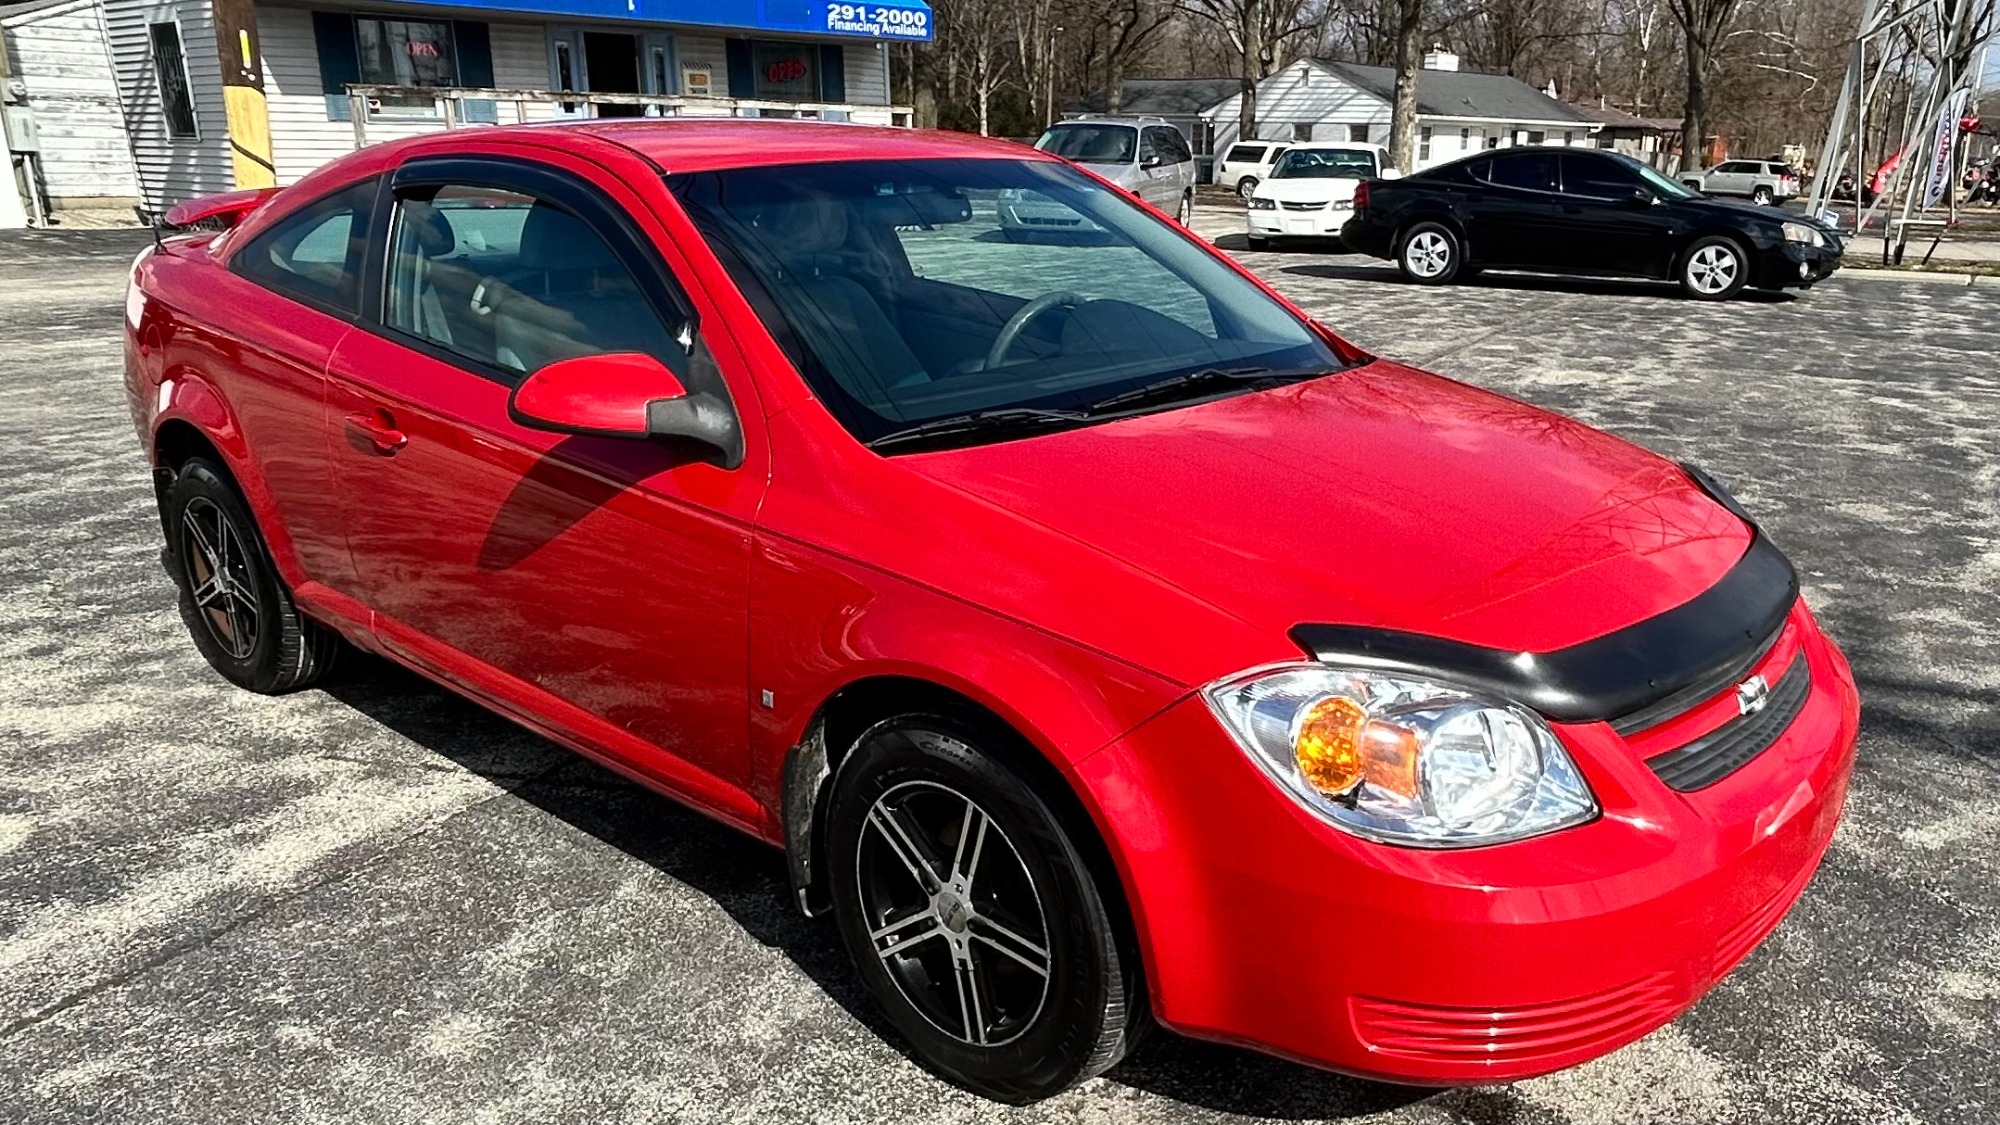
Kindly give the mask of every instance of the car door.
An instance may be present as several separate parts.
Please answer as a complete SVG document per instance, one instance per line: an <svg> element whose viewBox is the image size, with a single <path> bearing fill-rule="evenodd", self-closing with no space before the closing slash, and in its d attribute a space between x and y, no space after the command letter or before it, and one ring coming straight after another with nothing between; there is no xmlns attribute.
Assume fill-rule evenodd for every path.
<svg viewBox="0 0 2000 1125"><path fill-rule="evenodd" d="M351 565L325 456L322 432L326 359L360 314L362 281L378 181L374 177L334 191L282 217L230 255L229 270L203 298L205 306L231 312L229 334L201 326L177 335L166 359L167 369L227 375L224 393L249 448L256 451L256 480L248 483L267 504L265 533L277 555L298 567L289 579L338 587L351 581Z"/></svg>
<svg viewBox="0 0 2000 1125"><path fill-rule="evenodd" d="M1173 142L1165 134L1172 131L1164 127L1148 126L1143 129L1140 146L1140 197L1157 208L1172 213L1178 202L1178 177Z"/></svg>
<svg viewBox="0 0 2000 1125"><path fill-rule="evenodd" d="M1741 161L1727 161L1717 167L1706 183L1706 189L1709 193L1732 195L1748 195L1752 191L1756 165Z"/></svg>
<svg viewBox="0 0 2000 1125"><path fill-rule="evenodd" d="M430 158L403 165L391 182L374 319L342 343L329 362L331 446L360 598L374 610L375 633L384 646L580 742L608 748L627 764L743 819L755 806L737 790L747 773L747 599L752 517L763 487L760 446L734 471L645 440L551 434L522 426L509 413L509 391L525 374L559 358L639 351L666 363L691 391L706 387L734 399L682 288L659 253L657 220L644 200L581 162L552 154L534 162L511 158Z"/></svg>
<svg viewBox="0 0 2000 1125"><path fill-rule="evenodd" d="M1573 150L1561 153L1562 207L1568 236L1553 243L1559 264L1565 268L1601 273L1662 277L1669 263L1671 226L1669 211L1632 171L1617 160L1594 152Z"/></svg>
<svg viewBox="0 0 2000 1125"><path fill-rule="evenodd" d="M1542 268L1556 266L1567 251L1559 244L1569 235L1564 231L1556 151L1526 147L1495 154L1485 162L1483 198L1468 207L1468 257L1481 264Z"/></svg>

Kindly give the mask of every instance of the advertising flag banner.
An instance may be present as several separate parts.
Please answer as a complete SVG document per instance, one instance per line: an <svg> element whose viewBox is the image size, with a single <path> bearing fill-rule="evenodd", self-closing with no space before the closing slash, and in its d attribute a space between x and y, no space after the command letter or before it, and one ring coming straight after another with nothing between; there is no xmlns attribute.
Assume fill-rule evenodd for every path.
<svg viewBox="0 0 2000 1125"><path fill-rule="evenodd" d="M1961 89L1948 97L1939 116L1930 154L1929 173L1926 181L1924 207L1935 206L1944 196L1953 179L1955 166L1954 157L1961 119L1965 114L1969 91Z"/></svg>

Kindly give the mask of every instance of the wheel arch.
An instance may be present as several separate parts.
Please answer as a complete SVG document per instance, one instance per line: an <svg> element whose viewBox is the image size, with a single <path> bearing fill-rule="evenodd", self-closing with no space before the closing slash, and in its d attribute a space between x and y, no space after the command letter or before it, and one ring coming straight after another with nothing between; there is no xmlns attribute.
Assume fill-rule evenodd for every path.
<svg viewBox="0 0 2000 1125"><path fill-rule="evenodd" d="M1450 211L1427 209L1402 217L1398 222L1391 244L1392 252L1400 253L1404 238L1412 228L1427 223L1435 223L1446 228L1458 241L1460 254L1465 262L1472 262L1471 244L1464 223Z"/></svg>
<svg viewBox="0 0 2000 1125"><path fill-rule="evenodd" d="M183 368L170 374L162 384L160 409L152 421L149 453L157 496L163 496L182 464L195 455L210 458L243 497L283 579L294 586L301 578L290 533L279 518L233 410L219 390L200 374Z"/></svg>
<svg viewBox="0 0 2000 1125"><path fill-rule="evenodd" d="M1097 803L1060 767L1023 718L969 684L953 686L940 677L903 671L863 675L839 687L816 706L801 740L786 755L781 776L781 828L795 904L808 916L818 916L830 907L825 848L827 812L833 777L870 727L898 715L922 712L948 714L991 729L999 736L990 748L1049 802L1095 877L1123 946L1143 970L1145 962L1125 868L1115 852L1115 834L1107 830Z"/></svg>

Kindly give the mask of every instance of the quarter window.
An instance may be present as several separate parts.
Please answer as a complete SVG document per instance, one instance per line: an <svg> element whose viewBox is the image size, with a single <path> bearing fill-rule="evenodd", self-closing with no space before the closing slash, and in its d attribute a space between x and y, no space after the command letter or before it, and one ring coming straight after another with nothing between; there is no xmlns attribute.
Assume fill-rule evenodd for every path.
<svg viewBox="0 0 2000 1125"><path fill-rule="evenodd" d="M557 203L528 194L475 185L451 184L399 199L392 234L384 313L386 326L483 366L519 377L559 360L606 353L641 352L678 367L682 354L636 280L595 228Z"/></svg>
<svg viewBox="0 0 2000 1125"><path fill-rule="evenodd" d="M1557 183L1556 158L1553 152L1529 152L1492 160L1491 182L1500 186L1541 191L1555 191Z"/></svg>
<svg viewBox="0 0 2000 1125"><path fill-rule="evenodd" d="M1226 159L1231 162L1238 162L1254 164L1262 162L1267 146L1261 145L1238 144L1232 147Z"/></svg>
<svg viewBox="0 0 2000 1125"><path fill-rule="evenodd" d="M256 283L347 317L360 313L361 275L377 181L371 179L329 196L284 219L249 243L232 258L233 269Z"/></svg>
<svg viewBox="0 0 2000 1125"><path fill-rule="evenodd" d="M176 139L194 139L198 137L198 128L185 63L183 46L178 23L167 21L149 24L148 31L156 78L169 136Z"/></svg>

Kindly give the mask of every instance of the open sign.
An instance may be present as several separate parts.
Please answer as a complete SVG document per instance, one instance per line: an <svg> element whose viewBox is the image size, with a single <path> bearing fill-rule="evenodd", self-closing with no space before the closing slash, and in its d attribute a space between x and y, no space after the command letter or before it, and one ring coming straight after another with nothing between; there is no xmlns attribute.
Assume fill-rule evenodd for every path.
<svg viewBox="0 0 2000 1125"><path fill-rule="evenodd" d="M794 57L775 61L768 64L765 69L764 76L766 81L774 85L780 85L803 79L807 72L807 65L803 59Z"/></svg>

